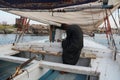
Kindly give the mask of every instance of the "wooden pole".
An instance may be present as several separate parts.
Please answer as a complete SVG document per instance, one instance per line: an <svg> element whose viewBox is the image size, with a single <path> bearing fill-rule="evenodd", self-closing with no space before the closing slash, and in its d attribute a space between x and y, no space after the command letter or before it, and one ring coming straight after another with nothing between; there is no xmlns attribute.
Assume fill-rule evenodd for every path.
<svg viewBox="0 0 120 80"><path fill-rule="evenodd" d="M99 76L100 75L100 71L99 73L96 69L90 67L86 67L80 66L70 65L58 63L45 61L40 61L40 67L47 68L55 70L63 71L73 73L81 74L88 75Z"/></svg>
<svg viewBox="0 0 120 80"><path fill-rule="evenodd" d="M29 49L22 49L16 48L12 48L12 50L19 51L29 52L39 54L45 54L57 56L61 56L63 54L60 52L53 52L41 50Z"/></svg>
<svg viewBox="0 0 120 80"><path fill-rule="evenodd" d="M16 48L12 48L12 50L19 51L30 52L36 54L40 54L49 55L58 56L62 56L62 53L60 52L54 52L41 50L36 50L31 48L29 49L24 49ZM80 58L87 58L96 59L96 55L92 53L88 52L84 53L83 51L80 56Z"/></svg>

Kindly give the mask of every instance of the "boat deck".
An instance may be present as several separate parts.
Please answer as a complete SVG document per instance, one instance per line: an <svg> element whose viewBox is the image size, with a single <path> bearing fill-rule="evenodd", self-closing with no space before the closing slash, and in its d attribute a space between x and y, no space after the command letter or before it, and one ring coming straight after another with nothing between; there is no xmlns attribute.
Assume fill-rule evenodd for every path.
<svg viewBox="0 0 120 80"><path fill-rule="evenodd" d="M0 55L13 55L19 53L19 51L15 51L10 48L12 48L12 44L8 44L10 45L1 45L0 48Z"/></svg>
<svg viewBox="0 0 120 80"><path fill-rule="evenodd" d="M113 59L113 55L111 50L106 47L93 42L89 42L89 45L87 40L85 46L86 47L85 50L89 50L91 52L96 55L96 59L91 59L90 66L90 68L94 69L96 72L100 72L99 79L100 80L119 80L120 78L119 73L120 75L120 66L117 61L114 61ZM48 78L44 79L45 77L38 79L41 80L50 80L51 77L52 78L53 76L57 76L56 78L52 79L51 80L81 80L76 78L80 76L81 75L69 73L70 74L61 74L57 71L53 71L51 75L48 76ZM3 46L0 46L0 50L1 54L0 52L0 57L2 57L1 55L4 55L5 58L7 54L8 56L6 57L9 57L9 55L13 55L18 53L18 51L15 51L11 50L12 45L11 47L11 45L7 45ZM49 64L49 65L47 64L48 65L46 66L50 66L50 68L56 66L56 65ZM1 67L0 71L0 80L2 80L1 75L2 69ZM91 43L93 47L89 47L88 45L92 46L91 45ZM62 68L62 67L66 67L64 66L58 66ZM56 47L57 45L56 46L54 45L51 46ZM50 50L54 50L52 49L50 48ZM8 73L9 75L11 74L9 73ZM38 42L37 44L39 45ZM46 44L48 45L47 42ZM59 43L58 46L59 48ZM10 58L12 59L11 56ZM19 58L15 59L16 60ZM65 79L68 78L70 79ZM4 63L3 61L2 63ZM59 64L58 62L57 64ZM45 66L46 64L44 64ZM62 65L61 63L60 65ZM65 77L66 76L68 77Z"/></svg>

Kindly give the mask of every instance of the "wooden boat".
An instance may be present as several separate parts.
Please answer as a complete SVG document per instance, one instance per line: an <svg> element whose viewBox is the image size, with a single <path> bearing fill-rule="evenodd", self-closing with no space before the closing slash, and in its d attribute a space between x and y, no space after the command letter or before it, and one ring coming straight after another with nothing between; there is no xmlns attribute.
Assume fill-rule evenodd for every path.
<svg viewBox="0 0 120 80"><path fill-rule="evenodd" d="M84 39L84 47L81 53L78 63L75 65L71 65L63 64L61 59L62 51L61 42L53 42L55 43L50 42L40 43L39 41L27 43L18 43L14 46L10 45L5 49L1 47L1 51L5 52L0 55L0 60L8 61L18 63L24 63L18 66L18 67L16 71L14 74L7 79L12 80L62 80L112 80L119 80L120 78L119 73L120 75L120 54L118 51L117 54L115 48L112 50L104 46L94 42L87 40ZM36 2L29 2L29 0L23 0L19 1L13 0L15 1L5 0L1 0L0 3L1 10L18 15L30 18L31 19L51 25L59 26L60 28L61 24L76 24L81 26L81 27L84 31L84 33L89 33L94 30L103 22L105 17L113 14L110 14L117 9L120 5L120 1L118 0L113 0L115 1L109 0L108 4L104 2L108 0L102 0L104 1L102 2L97 0L68 0L61 2L61 0L57 1L58 0L51 0L51 1L47 3L41 0L33 0ZM31 58L35 55L39 55L38 56L35 61L34 58ZM64 71L69 73L63 74L61 74L60 71ZM55 5L59 3L63 4L58 6ZM22 68L25 63L26 67ZM21 53L21 54L18 52L27 52L25 53ZM33 7L37 2L36 6L37 7ZM41 7L42 4L46 4L42 6ZM27 5L23 5L23 3L25 4ZM27 59L30 58L30 60ZM80 5L77 4L82 4ZM60 38L59 34L58 35ZM13 54L18 54L16 55Z"/></svg>

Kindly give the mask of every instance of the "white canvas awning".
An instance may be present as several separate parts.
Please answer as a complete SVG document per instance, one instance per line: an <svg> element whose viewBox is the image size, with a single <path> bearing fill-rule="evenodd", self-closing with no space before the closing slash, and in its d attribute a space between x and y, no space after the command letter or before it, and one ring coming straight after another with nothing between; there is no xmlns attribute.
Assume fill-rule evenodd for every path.
<svg viewBox="0 0 120 80"><path fill-rule="evenodd" d="M22 10L18 9L20 10L16 9L18 10L14 9L3 9L3 10L8 12L11 13L21 16L23 16L31 19L40 22L52 25L56 25L60 26L62 24L60 23L71 24L77 24L81 26L83 30L87 30L92 31L96 29L99 25L101 25L104 20L105 16L105 9L96 9L92 7L95 6L102 6L102 3L98 2L94 2L90 3L77 6L68 7L66 8L61 8L64 9L77 9L75 10L79 9L78 11L66 12L57 12L41 11L41 10L39 11L35 10L37 11L33 10ZM111 10L111 12L112 12L116 10L120 5L120 0L109 0L109 4L107 5L113 5L113 8L109 10ZM84 7L86 7L87 5L88 9L84 9ZM110 16L110 13L108 9L108 13Z"/></svg>

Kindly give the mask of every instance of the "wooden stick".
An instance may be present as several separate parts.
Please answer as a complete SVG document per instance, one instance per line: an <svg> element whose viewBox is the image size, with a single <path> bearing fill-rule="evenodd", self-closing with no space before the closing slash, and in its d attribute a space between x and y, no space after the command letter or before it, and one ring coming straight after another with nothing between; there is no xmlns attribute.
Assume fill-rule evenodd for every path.
<svg viewBox="0 0 120 80"><path fill-rule="evenodd" d="M29 49L24 49L16 48L12 48L12 50L19 51L29 52L39 54L44 54L56 56L62 56L62 53L60 52L54 52L41 50ZM82 52L80 56L80 58L87 58L96 59L96 55L91 53L84 53Z"/></svg>
<svg viewBox="0 0 120 80"><path fill-rule="evenodd" d="M61 56L63 54L60 52L53 52L41 50L29 49L22 49L16 48L12 48L12 50L18 51L22 51L34 53L40 54L38 53L43 54L45 54L57 56Z"/></svg>

